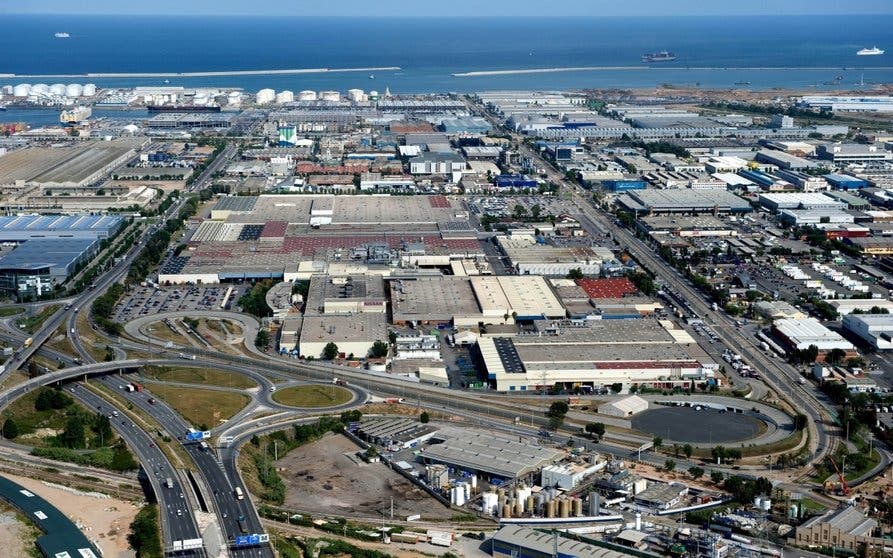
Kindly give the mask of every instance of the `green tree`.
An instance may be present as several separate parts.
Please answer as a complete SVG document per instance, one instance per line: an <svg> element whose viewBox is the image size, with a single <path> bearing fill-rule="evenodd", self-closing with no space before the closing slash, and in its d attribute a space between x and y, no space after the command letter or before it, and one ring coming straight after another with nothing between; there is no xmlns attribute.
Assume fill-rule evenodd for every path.
<svg viewBox="0 0 893 558"><path fill-rule="evenodd" d="M833 365L837 365L841 363L846 356L846 352L842 349L838 348L833 348L827 353L825 357L825 361L829 364Z"/></svg>
<svg viewBox="0 0 893 558"><path fill-rule="evenodd" d="M610 385L610 388L611 392L616 394L621 392L623 388L623 384L621 383L614 383Z"/></svg>
<svg viewBox="0 0 893 558"><path fill-rule="evenodd" d="M534 220L539 220L541 215L542 209L540 205L538 204L534 204L531 208L531 215Z"/></svg>
<svg viewBox="0 0 893 558"><path fill-rule="evenodd" d="M700 478L704 475L704 468L693 466L688 469L688 473L692 476L692 478L696 480Z"/></svg>
<svg viewBox="0 0 893 558"><path fill-rule="evenodd" d="M585 431L590 434L594 435L600 438L605 434L606 429L605 424L600 422L594 423L587 423L585 426Z"/></svg>
<svg viewBox="0 0 893 558"><path fill-rule="evenodd" d="M370 354L373 358L382 358L387 356L389 351L389 347L387 343L380 340L376 340L373 344L371 349Z"/></svg>
<svg viewBox="0 0 893 558"><path fill-rule="evenodd" d="M430 422L430 416L428 412L427 411L423 411L420 415L419 419L421 423L425 424Z"/></svg>
<svg viewBox="0 0 893 558"><path fill-rule="evenodd" d="M19 429L17 423L11 416L4 421L2 428L2 436L7 439L11 440L16 438L19 434Z"/></svg>
<svg viewBox="0 0 893 558"><path fill-rule="evenodd" d="M686 459L690 459L693 453L693 446L690 444L685 444L682 449L684 455L685 455Z"/></svg>
<svg viewBox="0 0 893 558"><path fill-rule="evenodd" d="M83 419L79 414L73 414L67 419L64 430L57 436L57 440L60 446L74 449L78 449L86 447L86 432Z"/></svg>
<svg viewBox="0 0 893 558"><path fill-rule="evenodd" d="M663 441L662 437L658 436L654 436L653 439L653 448L656 450L660 449L663 445Z"/></svg>
<svg viewBox="0 0 893 558"><path fill-rule="evenodd" d="M566 277L567 279L576 280L582 279L585 276L580 268L573 268L568 271Z"/></svg>
<svg viewBox="0 0 893 558"><path fill-rule="evenodd" d="M111 426L111 422L108 416L98 413L95 417L93 429L99 437L101 445L107 445L113 440L113 432Z"/></svg>
<svg viewBox="0 0 893 558"><path fill-rule="evenodd" d="M128 543L132 549L136 552L138 558L162 558L163 556L158 525L159 518L156 505L147 505L140 510L133 521L130 526L130 532L127 537Z"/></svg>
<svg viewBox="0 0 893 558"><path fill-rule="evenodd" d="M260 328L257 333L254 342L257 348L263 349L269 346L271 340L269 332L264 328Z"/></svg>
<svg viewBox="0 0 893 558"><path fill-rule="evenodd" d="M323 358L327 360L333 360L339 356L339 350L337 346L334 342L330 342L325 345L323 352Z"/></svg>
<svg viewBox="0 0 893 558"><path fill-rule="evenodd" d="M808 417L801 413L794 416L794 425L797 430L803 430L808 424Z"/></svg>
<svg viewBox="0 0 893 558"><path fill-rule="evenodd" d="M516 204L513 209L513 217L518 220L522 220L523 218L527 216L527 208L520 204Z"/></svg>
<svg viewBox="0 0 893 558"><path fill-rule="evenodd" d="M717 471L713 470L715 471L711 471L710 476L711 480L714 484L718 485L724 481L725 475L721 471Z"/></svg>
<svg viewBox="0 0 893 558"><path fill-rule="evenodd" d="M563 418L567 413L569 409L569 404L565 401L555 401L551 403L551 404L547 412L547 416L554 417L559 417Z"/></svg>
<svg viewBox="0 0 893 558"><path fill-rule="evenodd" d="M110 468L117 471L128 471L137 469L139 465L125 445L123 441L117 444L114 451Z"/></svg>
<svg viewBox="0 0 893 558"><path fill-rule="evenodd" d="M667 472L671 472L675 470L676 466L676 462L672 459L667 459L664 464L664 468Z"/></svg>

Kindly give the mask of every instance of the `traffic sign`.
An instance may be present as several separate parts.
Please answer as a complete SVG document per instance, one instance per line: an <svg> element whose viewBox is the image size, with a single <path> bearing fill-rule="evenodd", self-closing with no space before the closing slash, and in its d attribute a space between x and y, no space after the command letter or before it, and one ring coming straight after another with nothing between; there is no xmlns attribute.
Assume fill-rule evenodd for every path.
<svg viewBox="0 0 893 558"><path fill-rule="evenodd" d="M185 436L186 440L191 441L196 441L204 439L203 432L197 431L190 431Z"/></svg>

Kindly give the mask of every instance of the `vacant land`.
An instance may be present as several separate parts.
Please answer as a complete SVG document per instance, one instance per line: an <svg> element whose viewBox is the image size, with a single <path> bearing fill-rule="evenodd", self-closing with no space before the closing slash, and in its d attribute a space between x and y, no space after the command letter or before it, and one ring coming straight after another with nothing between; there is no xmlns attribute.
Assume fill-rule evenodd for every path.
<svg viewBox="0 0 893 558"><path fill-rule="evenodd" d="M338 406L348 402L353 396L352 392L337 386L303 385L280 389L273 394L273 398L277 403L294 407L315 408Z"/></svg>
<svg viewBox="0 0 893 558"><path fill-rule="evenodd" d="M400 475L381 464L368 464L354 456L360 449L343 435L330 433L317 441L294 450L275 463L286 486L286 497L284 507L313 514L332 514L356 517L389 517L392 497L395 518L419 513L425 519L439 520L452 518L452 512Z"/></svg>
<svg viewBox="0 0 893 558"><path fill-rule="evenodd" d="M248 389L257 387L257 383L251 379L236 373L212 369L192 367L152 367L144 368L143 376L161 381L206 385L238 389Z"/></svg>
<svg viewBox="0 0 893 558"><path fill-rule="evenodd" d="M38 330L43 323L59 309L60 305L49 305L37 313L29 316L22 317L16 320L16 325L25 332L31 334Z"/></svg>
<svg viewBox="0 0 893 558"><path fill-rule="evenodd" d="M12 508L0 503L0 546L8 556L31 556L34 552L37 537L42 534L34 525L25 521L23 517Z"/></svg>
<svg viewBox="0 0 893 558"><path fill-rule="evenodd" d="M22 313L25 309L22 307L14 307L8 306L6 307L0 307L0 317L8 317L16 315Z"/></svg>
<svg viewBox="0 0 893 558"><path fill-rule="evenodd" d="M237 413L249 403L249 397L243 394L225 391L183 387L152 383L149 389L154 395L163 400L195 427L202 428L206 427L211 428L220 423L227 420Z"/></svg>

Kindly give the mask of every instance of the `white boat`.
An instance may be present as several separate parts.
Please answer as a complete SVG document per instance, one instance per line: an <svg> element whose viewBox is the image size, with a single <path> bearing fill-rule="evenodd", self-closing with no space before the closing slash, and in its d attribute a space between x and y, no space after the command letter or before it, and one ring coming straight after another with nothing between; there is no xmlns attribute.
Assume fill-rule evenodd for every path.
<svg viewBox="0 0 893 558"><path fill-rule="evenodd" d="M875 46L872 48L864 48L860 50L855 53L859 56L866 56L881 55L885 53L885 51Z"/></svg>
<svg viewBox="0 0 893 558"><path fill-rule="evenodd" d="M370 74L369 77L369 79L375 79L375 78L374 74Z"/></svg>
<svg viewBox="0 0 893 558"><path fill-rule="evenodd" d="M67 32L56 32L54 35L55 38L69 38L70 36L71 35Z"/></svg>

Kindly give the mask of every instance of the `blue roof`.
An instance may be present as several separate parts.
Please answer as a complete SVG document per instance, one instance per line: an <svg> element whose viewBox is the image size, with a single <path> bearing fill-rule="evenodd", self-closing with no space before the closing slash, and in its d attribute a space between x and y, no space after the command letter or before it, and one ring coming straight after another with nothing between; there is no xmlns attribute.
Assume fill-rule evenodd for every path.
<svg viewBox="0 0 893 558"><path fill-rule="evenodd" d="M0 270L16 269L21 270L36 270L54 267L65 267L74 262L98 240L87 238L68 238L62 239L53 238L49 239L32 239L20 244L9 253L0 258Z"/></svg>
<svg viewBox="0 0 893 558"><path fill-rule="evenodd" d="M121 216L105 215L73 215L69 216L53 215L26 215L22 216L6 216L0 217L0 231L7 232L16 232L21 231L33 234L43 231L88 231L107 232L118 227L122 220Z"/></svg>
<svg viewBox="0 0 893 558"><path fill-rule="evenodd" d="M4 477L0 477L0 497L18 509L46 535L37 538L37 543L45 556L56 556L66 552L72 557L82 558L97 558L101 555L96 548L68 517L41 497L27 490L20 485Z"/></svg>

